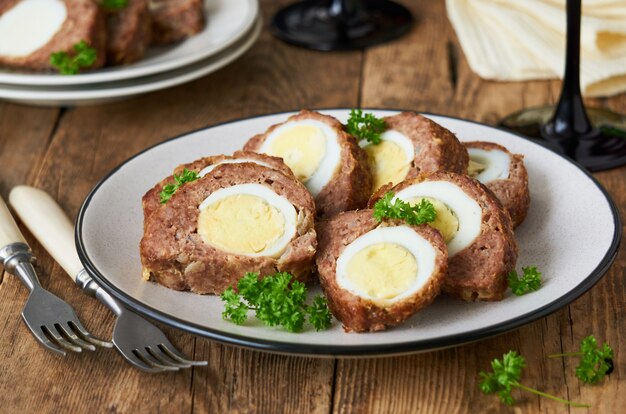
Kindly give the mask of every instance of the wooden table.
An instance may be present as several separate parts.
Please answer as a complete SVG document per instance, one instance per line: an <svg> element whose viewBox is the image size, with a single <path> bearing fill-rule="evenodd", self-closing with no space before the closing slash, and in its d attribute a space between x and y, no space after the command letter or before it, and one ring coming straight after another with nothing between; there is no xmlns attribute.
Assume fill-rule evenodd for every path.
<svg viewBox="0 0 626 414"><path fill-rule="evenodd" d="M62 358L45 351L32 337L19 316L28 291L11 275L0 275L0 411L14 413L37 412L112 412L116 413L195 412L323 413L334 412L460 412L507 411L495 396L482 395L477 386L477 373L489 367L490 360L513 348L528 358L523 383L556 395L593 404L592 413L626 412L626 283L626 244L622 244L618 258L606 275L590 292L552 315L511 332L470 345L418 355L378 359L313 359L275 355L227 346L165 327L166 334L187 354L209 361L209 366L171 374L148 375L132 368L114 351L104 350ZM401 40L363 52L321 53L287 46L273 38L266 29L253 49L228 68L186 85L117 103L66 109L47 109L0 103L0 194L6 198L13 185L28 184L48 190L73 217L87 193L105 173L135 153L169 137L230 119L299 108L358 107L404 108L450 115L491 123L519 108L554 102L559 92L559 81L500 83L484 81L471 72L447 17L443 1L404 1L418 18L414 30ZM25 230L38 259L42 285L74 304L85 325L100 335L109 338L115 317L95 300L83 295ZM582 337L592 334L614 346L616 371L598 386L581 385L574 375L576 360L553 361L546 358L548 354L574 349ZM623 215L626 211L626 168L594 174L613 196ZM519 398L516 411L570 412L565 405L515 392ZM626 112L626 95L588 103ZM286 0L261 2L266 21Z"/></svg>

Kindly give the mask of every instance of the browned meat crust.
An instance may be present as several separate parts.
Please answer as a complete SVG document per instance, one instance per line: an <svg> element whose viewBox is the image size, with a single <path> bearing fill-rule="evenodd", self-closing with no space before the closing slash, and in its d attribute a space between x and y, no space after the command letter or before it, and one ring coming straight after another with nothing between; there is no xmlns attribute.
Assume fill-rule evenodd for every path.
<svg viewBox="0 0 626 414"><path fill-rule="evenodd" d="M530 204L530 199L528 183L528 175L523 160L523 155L510 153L506 148L495 143L474 141L464 143L466 148L477 148L485 150L499 150L508 154L510 158L509 178L494 180L484 184L493 192L510 214L515 228L525 220Z"/></svg>
<svg viewBox="0 0 626 414"><path fill-rule="evenodd" d="M73 46L83 40L96 50L97 56L96 62L89 69L99 68L104 65L106 56L106 33L104 15L97 3L91 0L65 0L67 11L67 17L60 29L49 42L28 56L12 57L0 56L0 66L38 71L53 70L49 62L51 53L63 51L71 55L74 54ZM4 4L0 4L0 15L15 6L20 1L10 1Z"/></svg>
<svg viewBox="0 0 626 414"><path fill-rule="evenodd" d="M316 235L314 227L315 208L313 200L304 186L292 177L273 169L250 163L221 164L207 175L180 188L167 203L156 210L146 219L143 237L140 244L140 251L145 277L176 290L188 290L202 294L218 294L236 283L247 272L259 272L263 276L280 271L289 271L299 281L307 281L313 271L316 246ZM268 187L291 202L301 218L297 226L297 233L281 257L251 257L223 252L205 243L197 233L197 225L200 203L212 193L219 189L245 183L258 183Z"/></svg>
<svg viewBox="0 0 626 414"><path fill-rule="evenodd" d="M206 23L205 18L204 4L203 0L149 0L149 6L152 19L152 41L156 44L167 44L182 40L200 32L204 29Z"/></svg>
<svg viewBox="0 0 626 414"><path fill-rule="evenodd" d="M447 181L457 185L461 189L470 197L478 202L482 210L481 234L477 237L471 245L449 258L448 273L443 284L443 291L452 296L459 297L467 301L481 300L490 301L502 300L508 285L508 273L515 268L518 250L513 231L513 226L510 216L500 202L490 190L482 184L469 176L446 172L440 172L427 175L421 175L413 179L405 181L391 188L387 187L377 191L368 204L372 205L389 190L397 192L414 184L425 181Z"/></svg>
<svg viewBox="0 0 626 414"><path fill-rule="evenodd" d="M441 171L448 171L463 174L467 172L469 159L466 149L452 132L424 116L411 112L402 112L402 113L384 118L389 129L395 130L406 136L413 142L416 149L413 165L407 175L406 179L414 178L420 174Z"/></svg>
<svg viewBox="0 0 626 414"><path fill-rule="evenodd" d="M173 174L181 175L185 169L198 173L203 169L208 166L216 164L225 160L234 159L252 159L264 163L281 172L294 178L292 172L284 163L281 158L256 153L247 151L236 151L232 156L224 155L220 155L204 157L189 163L179 165L174 169ZM157 209L161 206L160 201L160 193L166 185L174 183L174 177L170 175L159 182L144 195L142 199L142 204L144 215L144 222Z"/></svg>
<svg viewBox="0 0 626 414"><path fill-rule="evenodd" d="M397 325L411 316L416 312L431 303L440 292L447 267L447 249L440 233L427 225L410 227L429 242L436 250L435 269L426 285L412 296L398 302L385 305L358 296L340 287L336 280L336 262L345 247L360 236L380 226L404 225L400 222L394 221L379 223L372 217L372 210L342 212L328 220L319 222L317 227L319 246L316 261L320 277L320 281L333 315L343 323L344 329L348 332L362 332L383 330L387 327Z"/></svg>
<svg viewBox="0 0 626 414"><path fill-rule="evenodd" d="M151 44L152 29L151 18L148 6L148 0L129 0L126 6L118 10L107 11L107 64L126 64L134 62L142 58L147 48Z"/></svg>
<svg viewBox="0 0 626 414"><path fill-rule="evenodd" d="M330 116L307 110L302 110L298 114L290 116L285 122L271 126L267 131L251 138L244 146L244 150L257 151L272 131L287 122L305 119L314 119L325 123L334 129L337 133L337 138L341 151L340 157L341 159L339 168L335 175L314 199L319 216L331 216L340 212L364 207L370 195L371 183L371 175L367 163L367 155L358 145L355 138L345 132L341 123L336 119Z"/></svg>

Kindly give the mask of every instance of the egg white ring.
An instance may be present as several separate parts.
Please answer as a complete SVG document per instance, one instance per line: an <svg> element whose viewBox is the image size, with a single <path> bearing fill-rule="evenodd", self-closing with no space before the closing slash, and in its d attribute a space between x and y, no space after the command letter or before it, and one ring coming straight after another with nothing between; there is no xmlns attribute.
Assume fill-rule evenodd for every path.
<svg viewBox="0 0 626 414"><path fill-rule="evenodd" d="M209 195L198 207L201 212L209 206L227 197L237 195L248 195L260 197L270 205L275 208L283 215L285 222L285 226L283 235L262 251L257 253L235 253L242 255L252 257L260 257L258 256L278 258L284 252L287 246L296 234L297 213L295 208L289 200L263 185L254 183L246 183L220 189Z"/></svg>
<svg viewBox="0 0 626 414"><path fill-rule="evenodd" d="M471 245L481 232L482 210L478 203L474 199L470 197L457 185L446 181L425 181L410 186L398 192L394 198L399 198L404 201L420 197L429 197L440 201L453 211L457 218L459 227L452 239L447 244L449 257L452 257L462 250Z"/></svg>
<svg viewBox="0 0 626 414"><path fill-rule="evenodd" d="M379 227L360 236L346 246L339 256L336 263L336 281L340 287L355 295L378 303L391 304L404 299L419 291L429 280L435 268L436 251L429 241L407 226L398 226L394 227ZM363 249L381 243L387 243L396 244L408 250L415 258L417 265L417 273L415 281L406 291L391 299L385 299L375 298L359 290L348 278L347 267L353 256Z"/></svg>
<svg viewBox="0 0 626 414"><path fill-rule="evenodd" d="M390 129L381 134L381 140L393 142L401 148L405 155L408 163L412 162L414 160L416 149L414 143L405 135L393 129ZM364 140L359 144L362 149L371 145L377 145Z"/></svg>
<svg viewBox="0 0 626 414"><path fill-rule="evenodd" d="M501 179L509 179L510 161L510 156L506 152L499 150L487 150L476 148L468 148L468 153L471 160L478 162L486 166L485 170L473 177L482 183L487 183L494 180Z"/></svg>
<svg viewBox="0 0 626 414"><path fill-rule="evenodd" d="M312 195L316 197L321 191L332 179L340 165L341 153L341 148L338 142L337 133L334 129L325 123L314 119L305 119L296 121L289 121L278 127L268 135L258 152L274 155L270 149L273 142L282 132L297 125L309 125L320 129L325 137L326 149L324 154L316 170L304 184Z"/></svg>
<svg viewBox="0 0 626 414"><path fill-rule="evenodd" d="M218 166L223 164L246 163L252 163L266 167L273 168L272 166L264 162L253 159L247 158L240 158L238 159L226 159L216 163L208 166L202 169L199 173L199 177L202 177L209 173Z"/></svg>
<svg viewBox="0 0 626 414"><path fill-rule="evenodd" d="M45 45L59 32L67 17L68 11L64 2L60 0L24 0L16 4L0 16L0 55L10 57L19 57L28 56Z"/></svg>

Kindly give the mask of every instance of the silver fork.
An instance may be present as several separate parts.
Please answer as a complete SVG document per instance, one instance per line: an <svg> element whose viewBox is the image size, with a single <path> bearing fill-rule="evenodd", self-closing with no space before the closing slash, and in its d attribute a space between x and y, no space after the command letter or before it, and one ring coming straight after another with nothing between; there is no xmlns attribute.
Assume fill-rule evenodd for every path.
<svg viewBox="0 0 626 414"><path fill-rule="evenodd" d="M112 343L98 339L83 327L73 309L69 304L43 288L40 284L33 266L35 258L15 222L4 201L0 197L0 254L0 260L3 264L6 271L18 277L23 284L29 289L30 293L21 315L28 328L37 340L49 350L65 356L67 351L80 352L84 349L94 351L97 345L105 347L113 347Z"/></svg>
<svg viewBox="0 0 626 414"><path fill-rule="evenodd" d="M36 188L25 186L17 186L10 192L10 202L21 219L31 232L51 255L86 293L96 298L115 313L117 317L113 331L112 342L125 359L134 366L146 372L176 371L182 368L207 365L207 361L194 361L188 359L176 349L158 327L131 311L101 288L88 274L83 268L75 249L73 226L61 208L49 194Z"/></svg>

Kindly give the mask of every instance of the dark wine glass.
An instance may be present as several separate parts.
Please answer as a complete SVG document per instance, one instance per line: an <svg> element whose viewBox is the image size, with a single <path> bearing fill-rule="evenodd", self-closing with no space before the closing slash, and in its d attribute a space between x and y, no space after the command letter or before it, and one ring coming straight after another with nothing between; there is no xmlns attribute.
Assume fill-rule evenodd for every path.
<svg viewBox="0 0 626 414"><path fill-rule="evenodd" d="M392 40L408 32L413 22L412 14L403 6L388 0L311 0L294 3L279 11L272 20L271 29L274 35L289 43L308 48L322 51L359 49Z"/></svg>
<svg viewBox="0 0 626 414"><path fill-rule="evenodd" d="M580 83L580 41L581 19L581 0L567 0L566 8L567 18L565 73L559 103L555 106L547 106L525 109L508 116L500 122L501 126L543 141L548 147L573 159L591 171L600 171L626 165L626 116L605 109L593 108L586 110L581 96Z"/></svg>

